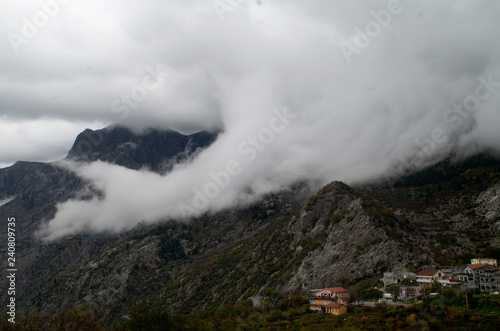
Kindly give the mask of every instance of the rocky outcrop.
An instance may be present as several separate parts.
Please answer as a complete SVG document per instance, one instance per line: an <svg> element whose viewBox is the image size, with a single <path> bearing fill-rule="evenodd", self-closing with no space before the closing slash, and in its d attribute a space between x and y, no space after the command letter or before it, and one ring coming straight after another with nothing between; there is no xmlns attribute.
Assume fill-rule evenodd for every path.
<svg viewBox="0 0 500 331"><path fill-rule="evenodd" d="M494 236L500 236L500 183L497 184L485 191L480 194L476 200L477 205L476 209L476 213L482 218L483 222L487 224L488 228Z"/></svg>
<svg viewBox="0 0 500 331"><path fill-rule="evenodd" d="M436 265L437 256L452 250L464 253L459 241L448 241L449 233L468 240L473 226L477 235L484 239L494 231L498 237L500 183L478 195L458 194L424 213L400 210L395 213L388 207L340 182L332 182L312 196L303 182L288 191L272 194L254 204L203 216L188 223L178 223L171 220L155 225L141 225L119 236L77 236L44 245L33 236L40 223L53 217L58 203L71 198L85 199L100 192L89 190L81 194L89 185L68 171L53 164L18 162L14 166L0 170L0 201L8 201L0 207L1 214L16 217L17 261L22 274L19 278L16 301L25 313L36 310L51 314L69 304L96 307L109 320L120 320L134 304L143 300L154 306L168 307L173 311L192 312L233 303L239 300L262 295L267 287L276 287L288 295L299 293L308 294L310 289L328 286L349 286L364 278L381 276L384 271L399 265L416 268ZM179 162L186 162L216 139L216 134L206 133L184 136L177 133L151 131L140 136L122 127L95 131L87 130L79 136L67 158L73 160L110 162L134 169L146 168L163 173ZM2 292L0 300L6 300L6 292ZM6 240L5 231L0 238ZM0 267L6 269L5 260Z"/></svg>
<svg viewBox="0 0 500 331"><path fill-rule="evenodd" d="M115 126L95 131L88 129L78 135L73 146L69 152L67 158L72 160L89 162L93 162L98 160L126 167L134 170L145 168L155 172L162 173L170 171L174 165L187 161L199 151L209 146L216 140L218 133L200 132L189 135L184 135L173 130L161 131L151 129L141 134L137 134L124 127Z"/></svg>
<svg viewBox="0 0 500 331"><path fill-rule="evenodd" d="M35 236L40 224L54 217L57 204L72 199L87 199L100 194L91 184L85 181L58 163L18 162L11 167L0 169L0 214L16 218L16 259L19 270L23 270L23 276L18 281L18 299L26 308L26 313L35 307L43 307L50 310L65 303L83 302L83 297L93 304L102 302L98 298L117 295L112 289L118 285L113 281L102 280L99 295L90 294L87 283L83 282L81 277L91 280L92 288L96 287L96 277L100 277L84 266L89 260L98 261L109 270L117 268L125 271L120 275L127 275L127 271L135 265L124 259L119 268L108 260L99 260L99 256L115 249L121 242L115 238L73 238L49 245L42 244ZM136 134L126 128L111 127L96 131L86 130L79 135L67 157L68 160L87 162L99 160L134 169L147 169L163 173L167 172L176 164L187 161L216 140L217 133L202 132L187 136L173 131L150 130L141 134ZM151 266L150 258L138 254L137 260L143 260ZM0 235L0 240L6 242L7 234L4 230ZM84 284L80 287L65 286L66 282L77 284ZM91 274L75 274L74 270L87 271ZM6 292L0 295L1 300L6 299ZM6 268L6 259L0 264ZM149 244L158 247L157 241ZM105 301L117 303L111 299Z"/></svg>
<svg viewBox="0 0 500 331"><path fill-rule="evenodd" d="M66 304L95 306L111 320L119 319L136 302L144 300L154 305L168 306L173 311L192 311L235 302L240 299L260 294L268 287L277 287L287 294L308 293L309 289L331 285L349 286L361 278L378 276L388 268L402 264L410 267L434 263L421 248L423 241L414 227L375 201L362 198L344 183L335 182L326 186L306 202L295 199L304 192L293 191L272 195L252 206L205 216L188 224L169 222L153 226L139 225L134 229L117 237L82 238L73 237L43 247L32 241L27 249L20 253L25 277L20 282L19 302L29 310L36 309L52 313Z"/></svg>
<svg viewBox="0 0 500 331"><path fill-rule="evenodd" d="M423 240L407 220L401 219L375 201L366 201L356 195L351 188L341 182L334 182L325 187L305 205L299 218L291 222L286 230L295 237L290 248L294 250L294 256L300 256L306 246L313 247L302 260L298 269L283 287L285 292L292 293L302 288L320 288L325 286L344 285L350 284L355 280L380 274L388 268L403 265L411 267L434 263L419 245Z"/></svg>

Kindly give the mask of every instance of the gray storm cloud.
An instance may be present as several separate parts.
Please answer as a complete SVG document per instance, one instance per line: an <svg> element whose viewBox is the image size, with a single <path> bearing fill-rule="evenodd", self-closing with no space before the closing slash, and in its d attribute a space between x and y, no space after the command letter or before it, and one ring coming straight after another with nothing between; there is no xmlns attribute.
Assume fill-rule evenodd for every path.
<svg viewBox="0 0 500 331"><path fill-rule="evenodd" d="M264 194L282 189L300 180L323 184L336 179L355 182L400 174L441 159L451 151L466 154L487 148L499 150L500 44L493 42L500 25L497 18L500 8L499 2L367 1L243 1L220 7L220 1L74 1L60 6L58 13L15 53L10 38L3 38L0 54L0 96L3 122L13 126L24 121L43 132L43 121L56 120L71 123L119 123L140 131L148 127L192 130L223 127L224 132L217 141L188 164L180 165L166 176L140 171L134 171L103 163L85 164L61 164L90 180L105 193L105 198L88 201L69 201L59 205L56 217L41 228L40 235L49 240L81 232L119 232L131 228L140 221L152 222L168 218L183 218L254 201ZM22 36L23 18L31 19L40 6L17 5L9 1L10 12L1 11L0 28L6 37L10 32ZM162 75L150 74L160 66Z"/></svg>

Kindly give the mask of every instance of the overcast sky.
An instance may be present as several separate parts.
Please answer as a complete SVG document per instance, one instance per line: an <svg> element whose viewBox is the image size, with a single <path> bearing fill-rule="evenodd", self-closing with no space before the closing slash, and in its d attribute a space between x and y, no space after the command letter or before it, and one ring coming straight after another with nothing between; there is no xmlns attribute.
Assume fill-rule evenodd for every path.
<svg viewBox="0 0 500 331"><path fill-rule="evenodd" d="M384 1L280 0L204 1L55 0L29 1L3 0L0 6L0 166L6 166L18 160L49 161L63 158L79 132L88 127L95 129L113 123L121 123L139 131L149 127L178 129L184 132L224 127L225 132L216 143L191 164L166 177L144 172L135 172L104 164L70 165L74 170L96 182L108 193L107 200L85 204L74 201L61 206L53 225L59 223L60 235L87 230L117 231L132 227L139 219L154 220L167 216L178 217L180 199L188 205L194 190L210 182L210 171L217 172L236 159L241 170L210 202L210 208L219 209L254 198L302 179L308 179L323 184L336 179L352 182L393 174L440 159L451 151L469 153L486 148L500 149L500 45L498 41L500 1ZM123 215L116 215L116 207L128 202L121 194L125 186L149 193L156 182L158 200L135 196L133 214L124 208ZM69 220L78 215L79 208L95 210L77 229ZM269 129L277 112L286 117L270 139ZM248 138L260 135L267 142L258 141L253 155Z"/></svg>

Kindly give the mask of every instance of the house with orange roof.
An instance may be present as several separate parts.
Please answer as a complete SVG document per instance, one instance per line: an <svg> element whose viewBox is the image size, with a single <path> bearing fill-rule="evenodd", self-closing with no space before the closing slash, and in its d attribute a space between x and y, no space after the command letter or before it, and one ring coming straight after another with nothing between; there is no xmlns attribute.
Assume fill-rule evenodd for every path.
<svg viewBox="0 0 500 331"><path fill-rule="evenodd" d="M334 306L326 307L333 304L339 304L345 307L346 312L349 304L350 298L350 291L342 287L326 287L328 288L313 290L311 291L310 302L310 309L313 311L319 311L328 312L334 314L338 314L335 312L340 312L345 309L341 307L336 305Z"/></svg>
<svg viewBox="0 0 500 331"><path fill-rule="evenodd" d="M441 270L437 269L424 269L419 272L416 277L417 278L417 282L419 286L430 285L434 282L436 281L442 284L446 282L446 276Z"/></svg>
<svg viewBox="0 0 500 331"><path fill-rule="evenodd" d="M344 304L346 306L348 306L350 299L350 291L342 287L327 287L318 292L314 293L317 298L333 299L336 302Z"/></svg>
<svg viewBox="0 0 500 331"><path fill-rule="evenodd" d="M341 315L347 313L347 308L345 305L338 303L334 303L332 304L327 304L326 307L326 313L332 314L335 315Z"/></svg>

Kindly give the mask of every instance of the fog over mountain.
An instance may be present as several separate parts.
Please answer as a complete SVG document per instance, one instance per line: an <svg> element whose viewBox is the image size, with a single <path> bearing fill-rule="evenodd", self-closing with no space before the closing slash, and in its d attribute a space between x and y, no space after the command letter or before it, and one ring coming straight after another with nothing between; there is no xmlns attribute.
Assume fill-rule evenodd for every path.
<svg viewBox="0 0 500 331"><path fill-rule="evenodd" d="M150 222L171 218L185 218L253 201L263 195L306 180L317 186L335 180L354 182L399 175L454 154L464 155L487 149L500 150L500 45L497 41L499 1L347 1L291 0L223 2L219 1L65 1L53 1L51 7L7 1L0 5L0 46L0 163L9 164L18 159L44 160L62 158L83 125L95 128L116 123L141 132L150 127L158 129L171 128L189 133L201 130L223 131L218 140L189 163L178 165L168 176L101 163L60 163L93 183L105 195L86 201L69 201L58 206L57 215L39 232L46 240L83 232L120 232L142 221ZM44 10L53 14L45 25L38 23L36 14ZM30 23L36 27L28 36Z"/></svg>

